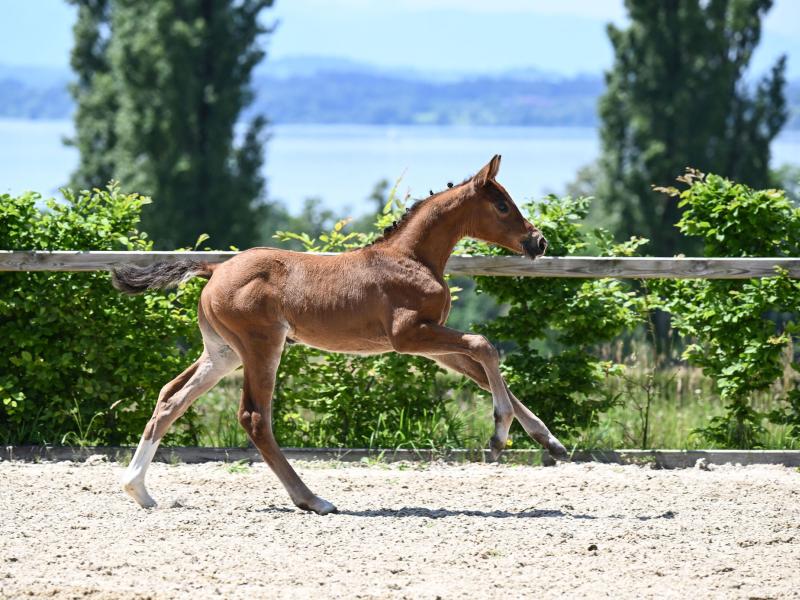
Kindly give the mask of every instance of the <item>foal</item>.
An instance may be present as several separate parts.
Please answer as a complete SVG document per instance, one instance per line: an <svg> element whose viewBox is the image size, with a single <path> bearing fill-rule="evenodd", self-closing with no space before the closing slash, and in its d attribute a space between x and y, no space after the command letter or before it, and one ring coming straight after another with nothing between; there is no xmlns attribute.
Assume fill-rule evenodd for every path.
<svg viewBox="0 0 800 600"><path fill-rule="evenodd" d="M313 255L270 248L253 248L217 265L186 260L178 263L161 263L146 267L124 266L114 271L113 284L121 291L131 293L173 285L196 276L210 278L201 295L197 316L205 347L199 359L161 390L155 409L123 479L124 489L143 507L156 506L144 484L145 473L165 432L195 399L212 388L225 375L243 364L245 380L237 418L280 481L297 507L324 515L336 510L333 504L311 493L282 454L271 429L271 406L276 373L286 339L328 351L367 354L393 351L425 356L445 367L464 374L493 395L495 430L489 444L493 459L505 448L511 423L515 416L529 434L559 459L567 456L564 448L543 423L511 393L500 374L498 352L484 337L457 331L444 326L452 303L444 274L445 265L457 241L467 236L487 241L535 259L546 251L547 243L540 231L525 219L504 188L495 179L501 160L497 154L474 177L414 205L400 222L385 230L384 236L370 246L336 255Z"/></svg>

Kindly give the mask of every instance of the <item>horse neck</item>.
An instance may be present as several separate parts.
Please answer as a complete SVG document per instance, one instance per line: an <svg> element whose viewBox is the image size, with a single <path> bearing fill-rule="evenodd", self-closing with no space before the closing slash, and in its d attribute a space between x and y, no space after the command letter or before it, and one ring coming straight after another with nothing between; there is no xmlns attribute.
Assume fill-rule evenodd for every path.
<svg viewBox="0 0 800 600"><path fill-rule="evenodd" d="M468 235L469 219L466 201L471 190L455 188L444 192L441 196L435 197L426 202L394 239L390 240L390 245L393 249L409 256L425 264L439 275L443 275L446 263L458 241Z"/></svg>

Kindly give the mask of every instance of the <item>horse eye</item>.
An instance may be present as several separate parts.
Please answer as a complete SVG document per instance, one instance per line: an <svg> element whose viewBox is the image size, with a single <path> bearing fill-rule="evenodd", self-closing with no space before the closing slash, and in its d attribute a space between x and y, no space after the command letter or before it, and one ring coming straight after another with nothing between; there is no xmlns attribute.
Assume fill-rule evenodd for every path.
<svg viewBox="0 0 800 600"><path fill-rule="evenodd" d="M498 209L501 213L507 213L509 209L507 204L503 201L499 201L496 205Z"/></svg>

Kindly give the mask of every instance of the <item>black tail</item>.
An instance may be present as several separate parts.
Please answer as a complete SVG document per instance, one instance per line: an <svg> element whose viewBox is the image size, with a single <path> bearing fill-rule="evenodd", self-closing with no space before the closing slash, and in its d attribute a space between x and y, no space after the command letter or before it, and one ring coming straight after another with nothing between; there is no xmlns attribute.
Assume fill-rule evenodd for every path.
<svg viewBox="0 0 800 600"><path fill-rule="evenodd" d="M127 294L138 294L148 290L173 287L194 277L199 276L209 278L212 272L208 264L187 259L179 261L167 262L160 262L144 267L132 265L123 265L112 269L112 284L118 290Z"/></svg>

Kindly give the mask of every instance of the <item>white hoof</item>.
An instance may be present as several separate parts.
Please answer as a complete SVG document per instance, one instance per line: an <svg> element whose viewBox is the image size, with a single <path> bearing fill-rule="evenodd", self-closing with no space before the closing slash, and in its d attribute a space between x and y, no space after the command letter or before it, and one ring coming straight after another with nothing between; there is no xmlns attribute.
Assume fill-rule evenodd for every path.
<svg viewBox="0 0 800 600"><path fill-rule="evenodd" d="M144 483L147 470L156 452L159 442L155 441L147 440L143 437L140 442L135 453L122 478L122 485L124 490L141 506L145 508L151 508L156 506L156 503L147 491Z"/></svg>
<svg viewBox="0 0 800 600"><path fill-rule="evenodd" d="M123 483L123 490L127 493L143 508L152 508L158 505L156 502L149 494L145 487L143 482L133 481L131 482Z"/></svg>

